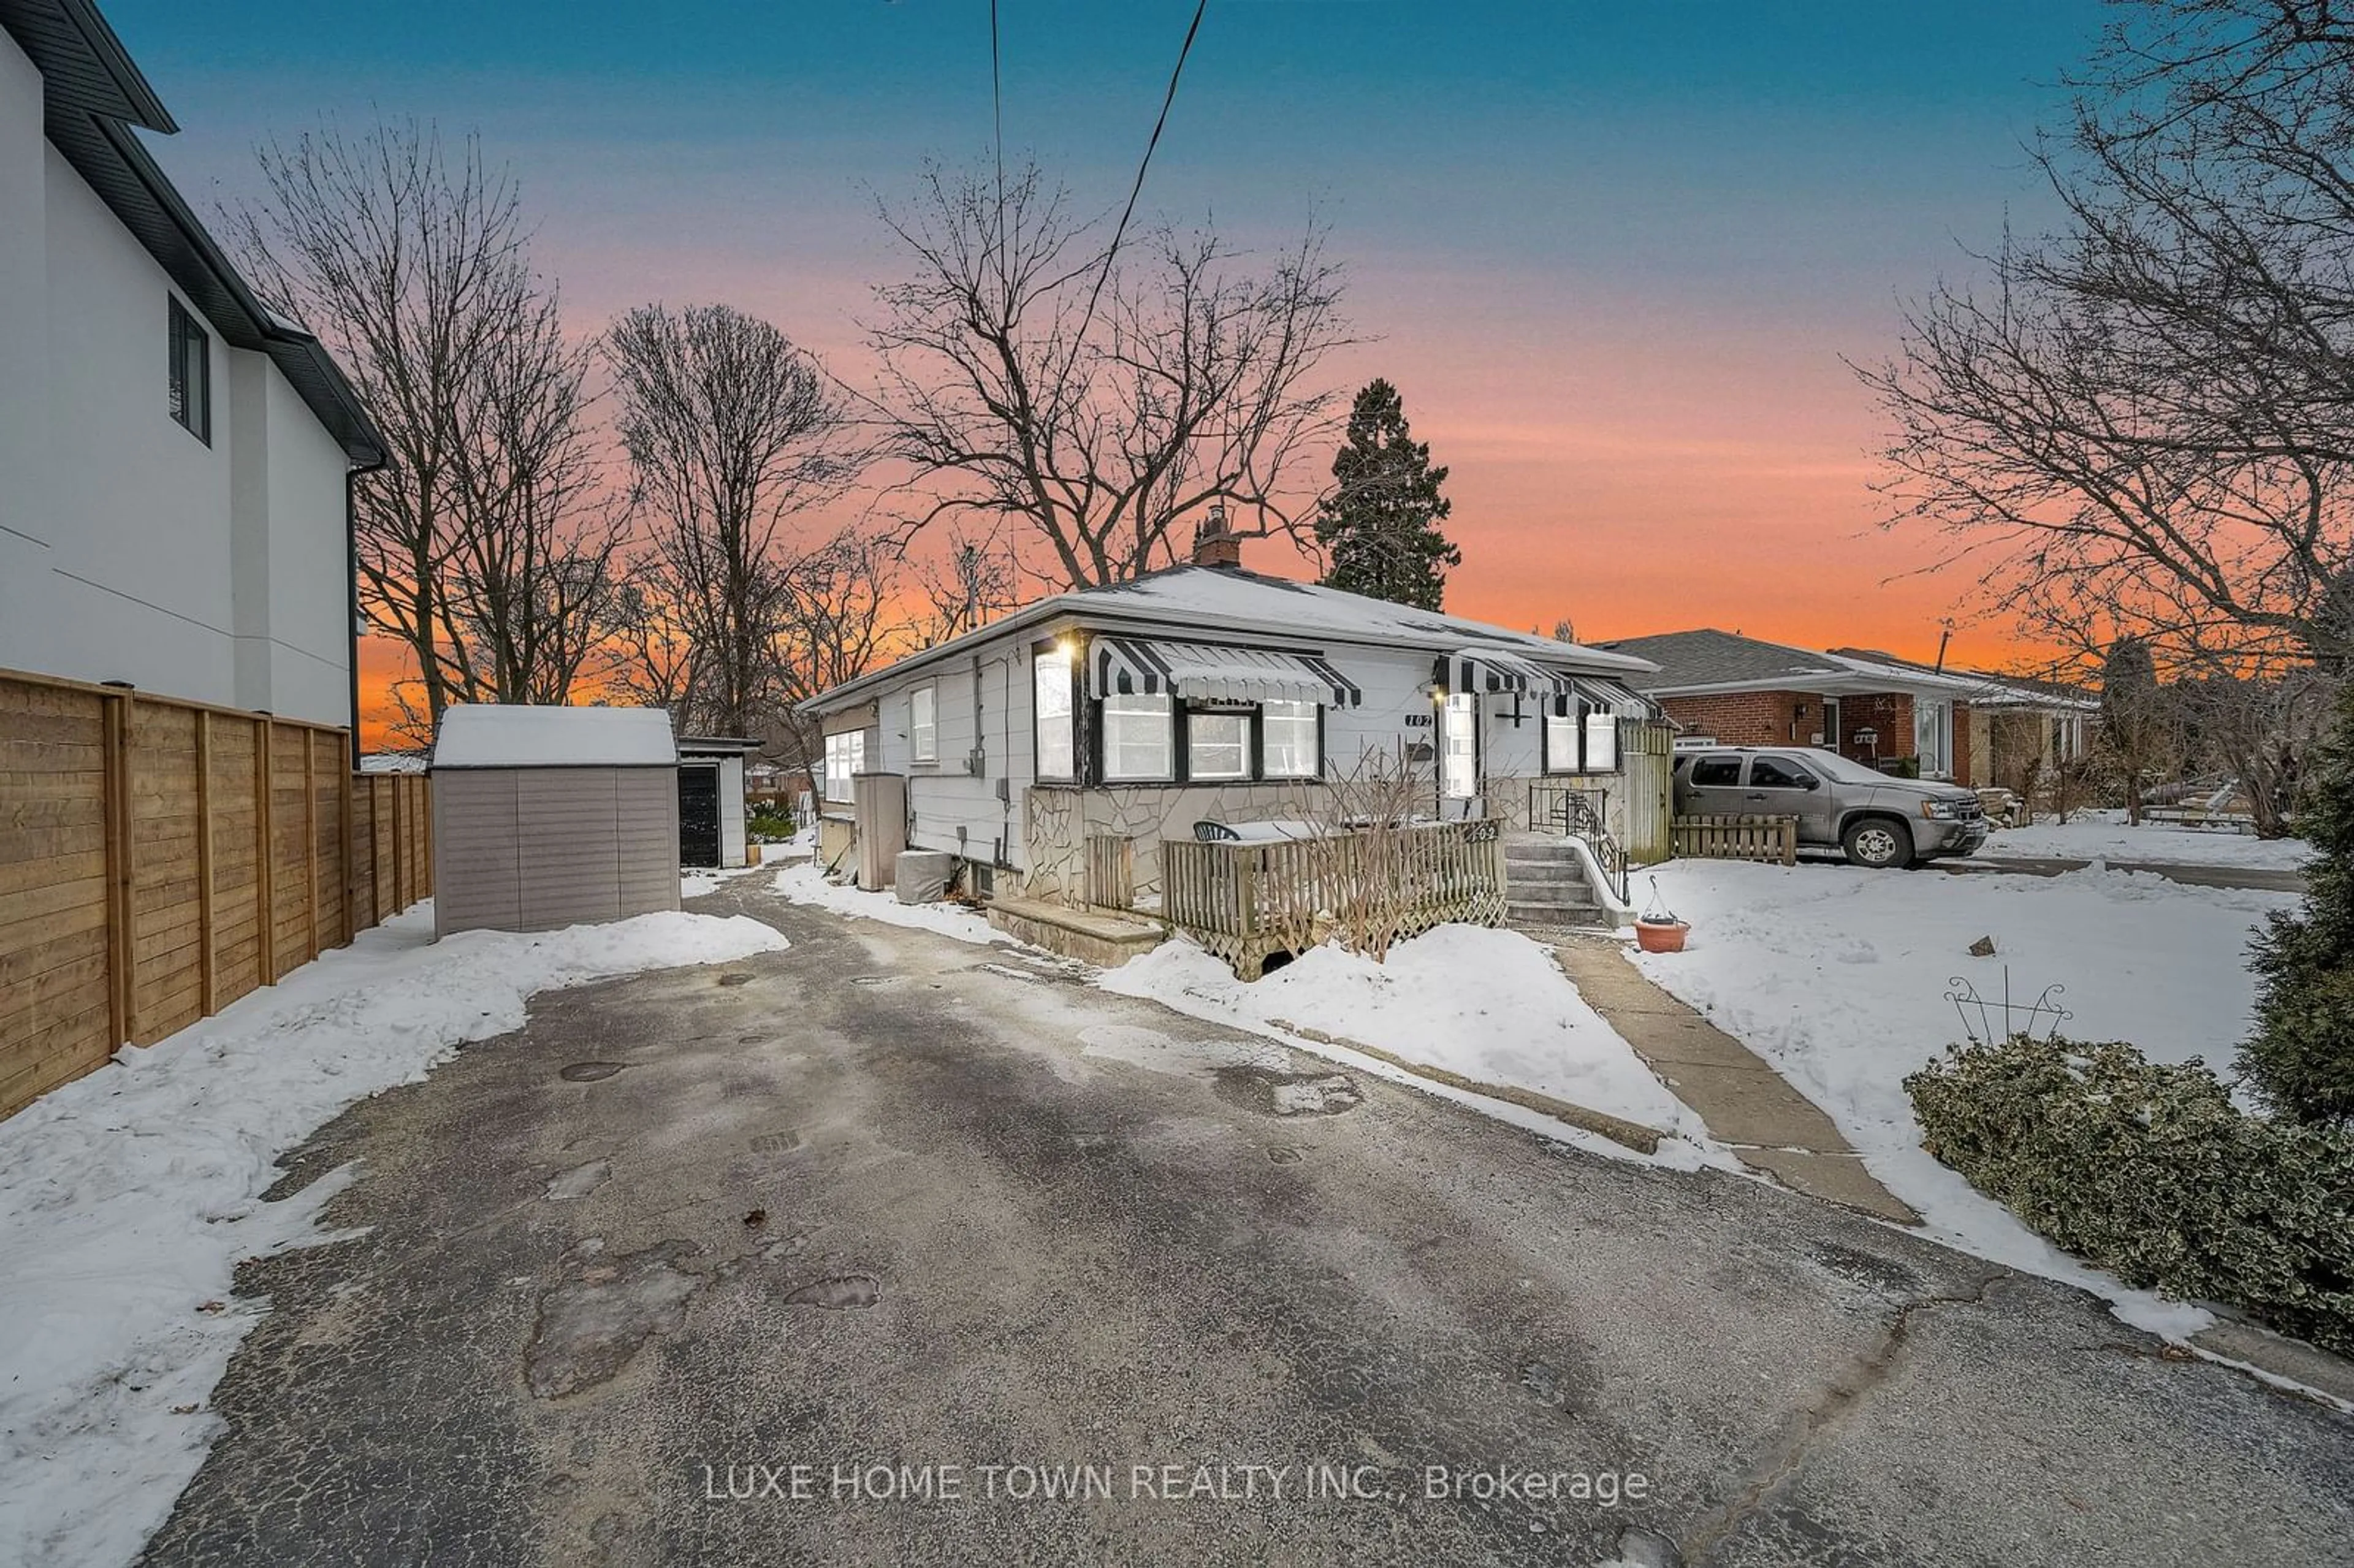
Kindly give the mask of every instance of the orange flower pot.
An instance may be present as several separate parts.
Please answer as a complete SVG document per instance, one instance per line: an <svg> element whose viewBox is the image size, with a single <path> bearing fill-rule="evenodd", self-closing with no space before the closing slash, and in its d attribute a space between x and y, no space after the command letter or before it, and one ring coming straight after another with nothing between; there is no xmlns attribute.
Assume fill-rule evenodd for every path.
<svg viewBox="0 0 2354 1568"><path fill-rule="evenodd" d="M1682 921L1655 922L1639 920L1635 923L1638 946L1642 951L1656 953L1670 953L1683 950L1690 924Z"/></svg>

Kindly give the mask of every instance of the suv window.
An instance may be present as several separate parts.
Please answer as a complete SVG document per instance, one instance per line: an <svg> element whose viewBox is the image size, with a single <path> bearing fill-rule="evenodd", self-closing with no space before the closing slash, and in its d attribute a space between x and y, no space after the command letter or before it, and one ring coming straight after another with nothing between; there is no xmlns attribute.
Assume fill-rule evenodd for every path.
<svg viewBox="0 0 2354 1568"><path fill-rule="evenodd" d="M1741 760L1738 757L1711 756L1693 761L1688 781L1694 787L1736 786L1740 780Z"/></svg>
<svg viewBox="0 0 2354 1568"><path fill-rule="evenodd" d="M1813 775L1790 759L1772 757L1758 757L1752 760L1748 783L1753 788L1806 789L1814 782Z"/></svg>

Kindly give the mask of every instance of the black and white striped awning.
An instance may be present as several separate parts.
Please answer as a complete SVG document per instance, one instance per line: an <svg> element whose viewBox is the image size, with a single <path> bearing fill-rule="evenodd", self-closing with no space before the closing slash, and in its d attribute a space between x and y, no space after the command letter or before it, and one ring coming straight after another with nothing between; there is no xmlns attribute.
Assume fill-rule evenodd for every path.
<svg viewBox="0 0 2354 1568"><path fill-rule="evenodd" d="M1566 716L1571 715L1573 700L1582 705L1585 713L1607 713L1620 718L1641 722L1655 720L1659 715L1654 704L1615 679L1585 674L1575 676L1567 688L1552 695L1549 711Z"/></svg>
<svg viewBox="0 0 2354 1568"><path fill-rule="evenodd" d="M1569 675L1543 668L1514 650L1475 646L1457 651L1441 658L1438 678L1450 694L1490 694L1544 697L1573 695L1575 683Z"/></svg>
<svg viewBox="0 0 2354 1568"><path fill-rule="evenodd" d="M1087 663L1089 695L1099 697L1116 694L1172 694L1193 700L1247 703L1293 701L1353 708L1362 703L1362 691L1320 655L1268 650L1097 636L1091 643Z"/></svg>

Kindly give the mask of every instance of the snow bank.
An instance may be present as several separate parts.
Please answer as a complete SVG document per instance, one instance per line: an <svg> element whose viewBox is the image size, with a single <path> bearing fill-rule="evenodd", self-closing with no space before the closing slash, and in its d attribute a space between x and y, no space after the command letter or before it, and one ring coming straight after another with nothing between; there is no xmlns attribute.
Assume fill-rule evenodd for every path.
<svg viewBox="0 0 2354 1568"><path fill-rule="evenodd" d="M231 1299L238 1260L323 1239L313 1222L348 1172L340 1172L281 1202L263 1203L280 1157L353 1102L422 1076L462 1044L519 1029L535 991L664 967L726 961L788 945L774 929L753 919L667 913L532 936L472 930L434 945L428 903L148 1049L125 1048L113 1065L55 1091L0 1127L0 1563L87 1565L129 1563L165 1517L219 1426L202 1406L265 1303Z"/></svg>
<svg viewBox="0 0 2354 1568"><path fill-rule="evenodd" d="M1774 866L1681 860L1655 868L1661 894L1693 927L1681 955L1629 955L1653 980L1759 1053L1829 1113L1876 1177L1921 1213L1933 1234L1998 1262L2081 1285L2119 1302L2126 1320L2176 1335L2204 1323L2206 1315L2136 1292L2062 1255L1925 1151L1901 1080L1962 1037L1961 1020L1946 994L1961 976L1989 1000L2000 1000L2008 965L2012 1000L2024 1003L2055 982L2072 1016L2063 1033L2087 1040L2126 1039L2156 1061L2179 1062L2198 1056L2225 1070L2253 1011L2253 980L2245 969L2247 939L2265 913L2295 906L2294 895L2183 886L2151 874L2091 870L2052 878L1876 873L1833 865ZM1990 935L1997 956L1974 959L1967 948Z"/></svg>
<svg viewBox="0 0 2354 1568"><path fill-rule="evenodd" d="M839 915L863 917L901 927L926 930L962 941L977 944L1013 943L1013 938L990 926L984 916L962 905L948 902L921 905L902 905L892 893L866 892L851 885L827 883L815 862L802 862L787 865L776 874L772 891L789 901L819 906Z"/></svg>
<svg viewBox="0 0 2354 1568"><path fill-rule="evenodd" d="M1513 931L1449 924L1392 948L1385 965L1328 944L1254 982L1239 981L1227 966L1190 941L1172 941L1099 976L1096 983L1108 991L1153 1000L1190 1015L1265 1031L1286 1020L1488 1083L1513 1085L1702 1141L1705 1136L1697 1118L1652 1075L1620 1036L1585 1002L1544 947Z"/></svg>
<svg viewBox="0 0 2354 1568"><path fill-rule="evenodd" d="M2158 823L2126 824L2122 810L2074 813L2067 824L2043 820L2022 827L1995 830L1979 853L1990 857L2052 857L2090 860L2111 860L2270 870L2299 870L2312 854L2311 845L2296 839L2264 841L2250 834Z"/></svg>

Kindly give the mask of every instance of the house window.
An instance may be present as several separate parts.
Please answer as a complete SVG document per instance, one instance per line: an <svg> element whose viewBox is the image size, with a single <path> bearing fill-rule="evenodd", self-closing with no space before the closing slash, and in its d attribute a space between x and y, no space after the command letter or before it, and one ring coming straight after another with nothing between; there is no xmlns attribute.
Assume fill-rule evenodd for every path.
<svg viewBox="0 0 2354 1568"><path fill-rule="evenodd" d="M1042 780L1069 782L1076 779L1072 662L1070 652L1059 645L1034 653L1034 727L1036 745L1036 776Z"/></svg>
<svg viewBox="0 0 2354 1568"><path fill-rule="evenodd" d="M1113 695L1102 699L1102 736L1103 777L1106 781L1167 781L1173 778L1173 714L1172 699L1166 695Z"/></svg>
<svg viewBox="0 0 2354 1568"><path fill-rule="evenodd" d="M1578 722L1572 698L1553 697L1545 711L1543 738L1544 770L1548 773L1563 774L1578 772Z"/></svg>
<svg viewBox="0 0 2354 1568"><path fill-rule="evenodd" d="M1272 700L1262 706L1262 774L1267 779L1309 779L1320 775L1320 710L1317 703Z"/></svg>
<svg viewBox="0 0 2354 1568"><path fill-rule="evenodd" d="M928 683L913 689L909 698L909 734L912 761L928 763L938 761L937 704L937 685Z"/></svg>
<svg viewBox="0 0 2354 1568"><path fill-rule="evenodd" d="M1238 712L1192 712L1187 715L1187 775L1193 780L1227 780L1249 779L1251 772L1249 715Z"/></svg>
<svg viewBox="0 0 2354 1568"><path fill-rule="evenodd" d="M209 336L175 296L168 298L168 391L170 416L207 445L210 441Z"/></svg>
<svg viewBox="0 0 2354 1568"><path fill-rule="evenodd" d="M828 735L825 743L824 799L830 803L848 803L854 799L853 778L865 768L865 735L862 729Z"/></svg>
<svg viewBox="0 0 2354 1568"><path fill-rule="evenodd" d="M1617 715L1609 710L1596 710L1587 714L1584 721L1585 747L1584 770L1592 773L1616 772L1617 766Z"/></svg>

